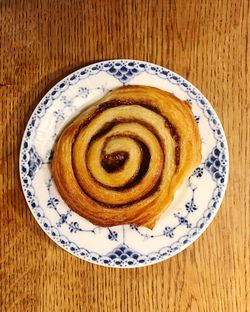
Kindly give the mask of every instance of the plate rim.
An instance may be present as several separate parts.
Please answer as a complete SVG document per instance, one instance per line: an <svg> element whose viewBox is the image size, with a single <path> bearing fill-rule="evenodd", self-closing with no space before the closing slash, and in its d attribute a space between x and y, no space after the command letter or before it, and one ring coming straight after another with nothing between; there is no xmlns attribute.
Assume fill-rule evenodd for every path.
<svg viewBox="0 0 250 312"><path fill-rule="evenodd" d="M125 58L120 59L111 59L94 62L86 66L80 67L62 78L55 83L41 98L33 109L24 129L20 146L19 157L19 175L23 194L27 205L33 216L40 227L46 235L56 243L56 245L63 249L72 255L82 260L84 260L90 263L104 267L124 269L138 268L147 266L162 262L169 259L178 254L184 250L200 238L202 234L206 231L209 226L213 221L219 210L226 193L228 182L230 168L230 164L228 144L224 129L220 120L217 114L209 100L205 96L199 89L186 79L172 70L166 67L157 64L142 60ZM27 135L27 131L33 116L36 113L40 106L53 89L57 87L64 81L73 75L77 73L82 70L89 69L95 65L107 63L110 62L134 62L141 63L154 66L168 71L172 74L179 78L184 82L191 86L197 93L202 95L216 119L216 121L222 133L224 146L225 144L224 151L227 162L226 168L227 168L225 175L225 181L221 196L218 200L216 209L213 212L211 217L208 221L195 237L185 244L182 244L180 248L169 255L164 256L160 259L152 260L148 263L137 263L132 265L126 266L121 266L110 264L100 263L91 259L87 259L78 255L66 247L61 243L56 240L51 234L46 231L42 224L37 218L34 211L31 206L31 205L27 200L26 194L24 188L24 184L22 174L21 154L23 150L23 146Z"/></svg>

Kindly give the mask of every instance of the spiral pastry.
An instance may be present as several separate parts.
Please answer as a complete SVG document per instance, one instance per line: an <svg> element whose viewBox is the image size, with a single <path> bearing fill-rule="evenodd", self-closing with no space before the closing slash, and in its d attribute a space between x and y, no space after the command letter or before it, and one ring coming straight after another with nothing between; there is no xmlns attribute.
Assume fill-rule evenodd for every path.
<svg viewBox="0 0 250 312"><path fill-rule="evenodd" d="M52 172L54 180L61 195L70 208L96 225L105 227L123 224L130 224L152 228L159 217L173 199L176 189L201 161L201 142L197 125L195 121L189 104L180 100L170 93L152 87L140 86L125 86L112 91L94 105L80 114L62 133L56 145L52 162Z"/></svg>

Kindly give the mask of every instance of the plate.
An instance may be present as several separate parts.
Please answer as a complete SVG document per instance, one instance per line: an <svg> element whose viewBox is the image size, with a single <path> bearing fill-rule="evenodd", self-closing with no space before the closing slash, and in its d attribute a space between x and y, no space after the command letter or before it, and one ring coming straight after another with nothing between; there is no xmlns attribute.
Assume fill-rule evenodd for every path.
<svg viewBox="0 0 250 312"><path fill-rule="evenodd" d="M99 62L76 71L55 85L43 98L34 111L27 125L22 141L20 155L20 174L23 191L29 207L36 220L48 236L60 246L72 254L80 258L96 264L112 267L138 267L153 264L167 259L183 250L198 238L211 222L219 208L224 195L228 177L229 164L227 143L222 126L216 114L208 100L190 83L172 71L157 65L141 61L120 59ZM107 228L97 227L71 210L62 199L56 188L51 175L50 162L53 156L53 146L62 129L84 108L103 96L106 92L123 85L144 85L153 86L175 94L179 98L192 103L192 110L199 128L202 140L202 162L176 193L174 201L161 217L152 231L146 228L127 225Z"/></svg>

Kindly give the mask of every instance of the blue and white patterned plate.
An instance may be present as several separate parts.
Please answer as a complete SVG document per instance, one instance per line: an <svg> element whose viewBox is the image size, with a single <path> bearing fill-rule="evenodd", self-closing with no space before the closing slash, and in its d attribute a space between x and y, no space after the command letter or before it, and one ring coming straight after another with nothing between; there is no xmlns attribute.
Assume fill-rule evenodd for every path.
<svg viewBox="0 0 250 312"><path fill-rule="evenodd" d="M165 68L142 61L130 60L112 60L97 63L81 69L68 76L53 87L38 104L29 121L23 137L20 154L20 174L23 191L30 209L38 223L51 239L64 249L82 259L101 265L115 267L136 267L148 265L164 260L180 252L198 238L211 222L219 208L226 188L229 167L227 143L222 126L212 107L204 96L192 85L180 76ZM84 108L93 103L111 89L130 84L135 85L150 85L173 93L181 99L189 101L192 105L192 109L199 127L202 140L202 163L176 193L174 201L162 216L152 231L146 228L127 225L105 228L95 226L69 209L60 196L53 182L50 166L54 142L66 124Z"/></svg>

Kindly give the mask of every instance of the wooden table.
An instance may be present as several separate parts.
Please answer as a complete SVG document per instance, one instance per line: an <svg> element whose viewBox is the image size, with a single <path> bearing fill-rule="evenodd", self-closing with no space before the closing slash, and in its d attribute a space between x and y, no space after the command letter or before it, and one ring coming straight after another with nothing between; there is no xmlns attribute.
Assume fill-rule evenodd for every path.
<svg viewBox="0 0 250 312"><path fill-rule="evenodd" d="M158 312L175 311L206 311L210 312L227 311L237 312L250 310L249 291L249 183L250 147L249 80L250 15L248 0L155 1L125 0L53 1L45 0L33 1L29 0L17 1L0 0L0 63L1 143L0 166L1 203L0 216L1 241L0 252L0 311L135 311ZM90 63L111 58L130 58L150 61L167 67L189 80L201 90L213 104L224 126L230 149L230 177L226 195L220 210L213 223L200 239L183 252L167 261L149 267L125 270L99 267L76 258L55 245L42 231L32 216L26 204L20 187L18 165L20 143L28 118L42 96L59 80L74 70Z"/></svg>

